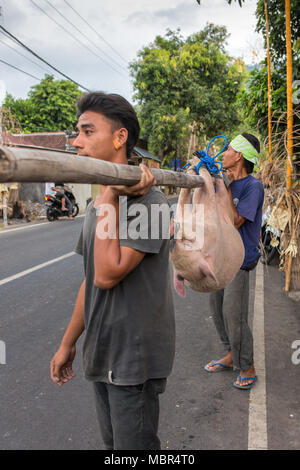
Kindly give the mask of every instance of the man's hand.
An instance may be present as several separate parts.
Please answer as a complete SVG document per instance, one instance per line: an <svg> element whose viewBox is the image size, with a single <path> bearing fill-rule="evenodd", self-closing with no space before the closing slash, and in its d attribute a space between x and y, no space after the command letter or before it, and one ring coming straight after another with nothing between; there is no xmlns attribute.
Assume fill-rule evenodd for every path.
<svg viewBox="0 0 300 470"><path fill-rule="evenodd" d="M152 186L156 184L154 177L148 167L142 164L138 165L140 166L142 173L140 182L133 186L111 186L111 188L118 196L122 195L129 196L141 196L147 193Z"/></svg>
<svg viewBox="0 0 300 470"><path fill-rule="evenodd" d="M74 377L75 377L75 373L73 372L72 365L76 352L76 347L74 346L70 347L62 346L62 344L52 359L50 365L50 372L51 378L56 384L60 386L69 381Z"/></svg>
<svg viewBox="0 0 300 470"><path fill-rule="evenodd" d="M233 173L230 169L226 169L228 170L225 170L225 173L230 183L231 184L235 179L235 177Z"/></svg>
<svg viewBox="0 0 300 470"><path fill-rule="evenodd" d="M154 177L148 167L142 164L138 165L140 166L142 173L140 182L135 185L131 186L120 185L112 186L106 186L105 190L101 191L101 192L95 199L93 207L96 209L104 202L108 202L112 198L117 200L119 196L141 196L147 193L152 186L156 184Z"/></svg>

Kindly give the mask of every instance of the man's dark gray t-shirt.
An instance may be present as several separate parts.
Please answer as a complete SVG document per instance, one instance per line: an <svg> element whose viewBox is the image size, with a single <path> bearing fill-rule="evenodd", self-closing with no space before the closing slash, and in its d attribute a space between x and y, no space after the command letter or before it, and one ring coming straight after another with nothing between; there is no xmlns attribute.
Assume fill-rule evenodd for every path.
<svg viewBox="0 0 300 470"><path fill-rule="evenodd" d="M148 379L168 377L173 365L175 346L175 324L169 265L169 240L162 231L161 224L157 224L157 218L151 217L151 207L168 208L168 202L163 193L153 186L145 196L132 198L122 198L121 215L123 222L125 217L125 224L120 223L120 245L130 247L146 254L140 264L125 278L112 289L103 290L94 286L94 240L97 221L97 215L92 201L88 206L82 230L75 251L83 256L86 281L85 296L85 338L83 348L83 362L86 379L94 381L99 381L121 385L134 385L143 383ZM148 223L139 226L140 213L134 213L135 204L142 204L147 210ZM136 238L136 231L141 232L143 238ZM128 228L127 238L123 232L124 226ZM151 239L151 227L156 233ZM101 259L97 260L101 267ZM126 202L129 216L126 210Z"/></svg>

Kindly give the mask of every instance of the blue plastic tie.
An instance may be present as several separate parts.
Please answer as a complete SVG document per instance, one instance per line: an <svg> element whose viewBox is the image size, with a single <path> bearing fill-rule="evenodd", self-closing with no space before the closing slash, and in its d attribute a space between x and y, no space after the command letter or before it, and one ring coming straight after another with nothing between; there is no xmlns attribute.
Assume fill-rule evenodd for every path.
<svg viewBox="0 0 300 470"><path fill-rule="evenodd" d="M221 162L215 159L221 154L222 154L226 147L227 147L228 141L226 137L222 135L217 135L219 136L214 137L209 143L207 147L206 152L202 150L194 152L193 156L194 155L197 156L200 160L195 169L198 176L199 174L199 170L201 166L205 165L208 171L212 174L217 174L221 171L223 166ZM211 157L209 154L209 149L211 145L217 138L221 138L225 139L225 143L222 149L215 157ZM187 167L191 165L191 163L187 163L182 169L182 170ZM221 166L217 166L216 164L217 163Z"/></svg>

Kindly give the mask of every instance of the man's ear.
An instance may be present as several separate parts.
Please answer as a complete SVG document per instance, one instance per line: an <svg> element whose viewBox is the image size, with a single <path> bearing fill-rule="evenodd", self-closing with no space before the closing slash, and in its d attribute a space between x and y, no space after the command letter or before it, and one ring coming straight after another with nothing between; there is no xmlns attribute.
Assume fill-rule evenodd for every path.
<svg viewBox="0 0 300 470"><path fill-rule="evenodd" d="M114 132L114 139L116 139L120 145L121 146L123 146L125 144L126 144L128 137L128 131L127 129L123 127Z"/></svg>
<svg viewBox="0 0 300 470"><path fill-rule="evenodd" d="M237 157L236 161L243 161L244 159L244 158L241 152L237 152Z"/></svg>

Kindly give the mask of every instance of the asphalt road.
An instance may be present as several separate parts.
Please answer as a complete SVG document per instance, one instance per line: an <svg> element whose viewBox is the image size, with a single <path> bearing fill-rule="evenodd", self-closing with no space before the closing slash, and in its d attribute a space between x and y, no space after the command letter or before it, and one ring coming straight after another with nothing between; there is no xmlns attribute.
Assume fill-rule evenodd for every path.
<svg viewBox="0 0 300 470"><path fill-rule="evenodd" d="M76 254L17 278L8 279L12 276L73 251L84 218L78 218L73 221L65 220L0 233L0 344L6 351L5 364L0 354L0 450L32 450L91 450L103 448L96 420L91 385L83 378L81 352L82 339L79 340L75 362L76 379L60 388L49 379L49 363L59 344L72 312L79 287L83 279L82 258ZM160 436L163 450L219 450L224 449L243 450L248 448L251 407L262 397L251 396L248 391L236 390L232 385L237 373L232 371L209 375L202 367L211 360L222 357L223 352L215 331L208 304L208 296L188 290L186 299L181 299L174 293L176 311L177 343L175 365L166 390L161 399ZM300 339L300 321L299 304L288 298L283 292L282 276L275 265L264 270L264 302L263 300L266 391L266 429L268 449L300 449L300 422L299 387L300 359L292 345ZM252 323L255 295L255 273L251 273L250 319Z"/></svg>

